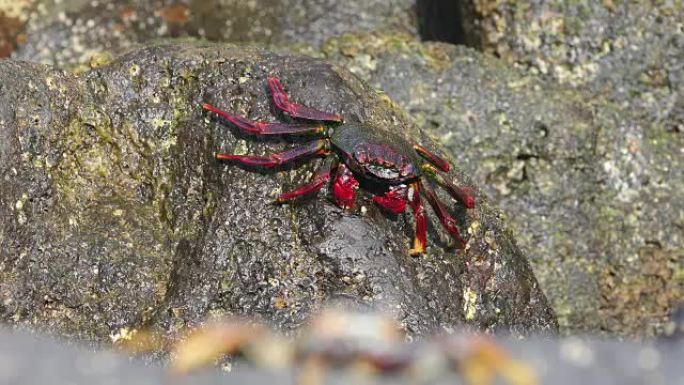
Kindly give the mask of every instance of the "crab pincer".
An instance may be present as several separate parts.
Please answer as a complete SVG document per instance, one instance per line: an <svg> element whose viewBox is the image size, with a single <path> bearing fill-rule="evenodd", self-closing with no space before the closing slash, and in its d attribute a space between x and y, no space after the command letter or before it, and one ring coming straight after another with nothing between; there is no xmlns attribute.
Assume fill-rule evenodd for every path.
<svg viewBox="0 0 684 385"><path fill-rule="evenodd" d="M373 201L384 210L393 214L401 214L410 206L415 222L415 232L413 246L409 251L412 256L425 253L427 241L427 219L421 196L425 197L444 228L454 240L457 248L464 248L467 242L462 238L454 218L430 185L435 184L441 187L458 202L468 208L475 207L475 197L469 189L456 186L447 175L450 169L449 163L423 146L411 143L392 129L360 123L345 123L341 114L329 112L292 102L279 79L270 75L267 80L274 106L293 120L288 123L254 121L244 117L231 114L207 103L202 104L204 109L230 123L244 133L259 136L283 136L294 135L310 137L309 141L282 152L261 156L218 153L216 159L234 162L245 166L270 169L284 166L300 160L312 157L325 157L326 161L309 182L279 196L276 201L282 203L318 192L330 182L334 202L343 209L352 210L358 189L362 186L372 186Z"/></svg>

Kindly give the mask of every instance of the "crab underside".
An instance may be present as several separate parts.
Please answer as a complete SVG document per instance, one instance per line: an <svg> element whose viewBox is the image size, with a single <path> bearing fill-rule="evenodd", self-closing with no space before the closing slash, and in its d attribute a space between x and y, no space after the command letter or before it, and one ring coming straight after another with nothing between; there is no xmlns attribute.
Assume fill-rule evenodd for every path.
<svg viewBox="0 0 684 385"><path fill-rule="evenodd" d="M270 169L284 166L311 157L325 157L324 166L317 171L310 182L279 196L276 201L282 203L320 191L332 179L332 194L337 205L345 209L351 209L359 186L370 184L379 188L374 189L373 201L387 211L396 214L404 212L407 206L411 207L415 220L415 236L411 256L425 252L427 227L425 211L421 199L421 195L425 197L446 230L456 241L457 247L464 248L465 243L458 230L455 219L451 216L430 185L432 181L442 187L454 198L467 208L473 208L475 200L469 189L456 187L446 175L450 167L448 162L420 145L409 143L391 131L359 124L345 124L341 115L329 113L291 102L280 81L272 76L267 79L274 106L294 120L290 123L253 121L243 117L227 113L207 103L203 103L203 108L230 122L243 132L260 136L277 136L294 135L312 137L312 140L282 152L261 156L218 153L216 159L235 162L245 166ZM428 161L419 166L419 158Z"/></svg>

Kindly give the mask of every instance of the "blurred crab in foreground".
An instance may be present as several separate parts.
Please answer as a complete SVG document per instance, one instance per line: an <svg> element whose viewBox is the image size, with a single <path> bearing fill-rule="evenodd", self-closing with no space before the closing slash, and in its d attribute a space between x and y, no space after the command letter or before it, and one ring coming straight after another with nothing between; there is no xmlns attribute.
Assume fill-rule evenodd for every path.
<svg viewBox="0 0 684 385"><path fill-rule="evenodd" d="M526 365L511 358L504 349L486 336L478 334L461 334L449 335L423 342L407 343L397 323L386 317L376 314L342 312L335 310L328 310L314 317L309 325L296 340L288 340L274 334L265 326L237 319L232 319L211 323L193 332L184 340L175 345L171 369L177 374L183 374L195 369L212 365L219 358L225 354L240 354L252 364L266 369L292 371L296 376L295 384L314 385L325 383L329 371L335 371L339 379L346 379L353 383L378 383L374 379L380 380L392 378L402 383L441 383L458 375L467 385L479 385L492 384L497 377L516 385L533 385L537 383L535 373Z"/></svg>
<svg viewBox="0 0 684 385"><path fill-rule="evenodd" d="M445 173L450 169L449 163L420 145L410 143L391 129L361 124L344 123L341 115L321 111L291 102L280 81L276 77L270 76L268 82L274 106L297 121L291 123L267 122L256 122L221 110L207 103L203 103L203 108L230 122L243 132L261 136L308 135L315 139L283 152L263 156L239 155L220 153L216 155L217 159L232 161L251 167L274 168L284 166L308 157L319 156L326 157L324 165L314 176L310 182L278 197L277 202L285 202L319 191L332 179L332 191L336 205L349 210L353 205L357 189L361 186L374 194L373 201L387 211L394 214L401 214L410 204L415 220L415 239L409 254L416 255L425 252L427 224L421 194L427 199L443 226L456 241L458 248L465 248L465 242L460 234L455 221L424 177L428 178L444 188L453 197L467 208L473 208L476 201L470 192L451 183Z"/></svg>

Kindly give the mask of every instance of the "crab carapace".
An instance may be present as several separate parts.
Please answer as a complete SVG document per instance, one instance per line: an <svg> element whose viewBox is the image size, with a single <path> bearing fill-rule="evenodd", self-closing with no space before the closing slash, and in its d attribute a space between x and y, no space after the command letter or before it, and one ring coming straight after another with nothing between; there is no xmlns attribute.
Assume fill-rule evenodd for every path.
<svg viewBox="0 0 684 385"><path fill-rule="evenodd" d="M446 230L456 241L459 248L466 246L454 219L424 177L436 183L467 208L474 208L475 200L469 189L458 187L450 181L446 174L450 168L449 163L419 144L411 143L390 129L355 123L345 123L341 115L322 111L292 102L277 77L271 76L267 80L275 107L292 118L291 123L252 121L244 117L231 114L207 103L203 103L203 108L230 122L243 132L261 136L274 136L297 135L311 137L312 140L285 151L263 156L218 153L216 159L236 162L250 167L276 168L310 157L325 157L324 165L317 171L310 182L279 196L276 201L283 203L319 191L332 179L332 194L337 205L345 209L351 209L359 186L375 186L372 190L374 202L389 212L400 215L410 205L415 219L415 235L411 255L421 254L425 251L427 226L421 195L425 197Z"/></svg>

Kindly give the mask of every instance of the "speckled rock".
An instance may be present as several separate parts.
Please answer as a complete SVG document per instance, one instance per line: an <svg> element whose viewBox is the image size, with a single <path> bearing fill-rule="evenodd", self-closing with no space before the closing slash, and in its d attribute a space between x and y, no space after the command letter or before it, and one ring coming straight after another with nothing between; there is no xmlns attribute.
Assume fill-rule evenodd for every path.
<svg viewBox="0 0 684 385"><path fill-rule="evenodd" d="M246 42L280 45L293 43L316 46L328 38L345 32L370 30L380 28L395 28L416 33L415 20L411 11L413 0L367 0L363 1L309 0L226 0L198 0L94 1L72 0L54 1L43 1L23 13L28 20L24 33L25 41L14 54L14 58L34 61L64 67L72 67L88 63L94 55L96 61L103 56L156 38L177 37L194 37L217 41Z"/></svg>
<svg viewBox="0 0 684 385"><path fill-rule="evenodd" d="M503 62L469 49L441 44L423 44L407 36L379 34L356 34L329 41L324 50L325 57L342 65L388 95L410 113L421 127L439 139L489 196L503 208L521 246L527 252L542 287L552 303L564 332L602 332L631 336L647 336L660 333L677 303L684 300L684 172L684 136L599 94L562 87L524 71L512 69Z"/></svg>
<svg viewBox="0 0 684 385"><path fill-rule="evenodd" d="M684 28L684 4L681 0L659 1L591 1L571 2L559 0L536 0L524 2L505 0L503 1L467 2L466 21L475 21L470 33L474 45L502 58L507 62L523 67L559 82L573 86L585 86L614 100L616 104L628 109L637 110L647 119L653 121L669 131L684 132Z"/></svg>
<svg viewBox="0 0 684 385"><path fill-rule="evenodd" d="M286 56L233 46L159 45L136 51L77 77L41 65L0 60L0 77L11 80L0 86L0 305L0 318L5 322L33 325L89 339L106 339L143 325L174 331L214 314L258 314L284 330L298 327L310 311L332 298L391 311L411 334L463 325L490 330L509 330L521 333L555 331L556 320L527 263L498 214L481 196L475 210L456 212L461 227L470 235L466 252L445 248L440 228L431 225L427 255L416 259L407 255L413 227L410 213L391 220L381 213L364 193L358 205L366 209L349 213L336 208L325 192L302 204L279 206L271 204L275 194L307 180L317 160L291 171L262 174L219 163L211 155L218 150L258 153L283 148L283 144L251 140L201 114L200 102L206 101L251 118L274 120L265 82L267 74L277 74L297 101L343 114L347 120L389 125L429 145L431 141L413 127L396 107L345 71L316 59ZM469 179L456 170L451 176L466 185Z"/></svg>

